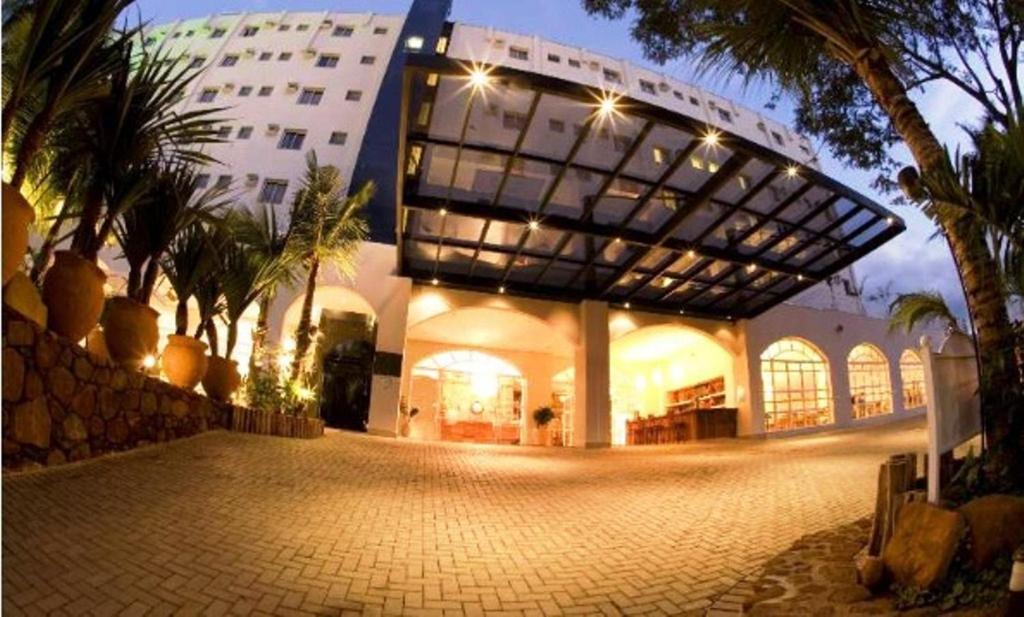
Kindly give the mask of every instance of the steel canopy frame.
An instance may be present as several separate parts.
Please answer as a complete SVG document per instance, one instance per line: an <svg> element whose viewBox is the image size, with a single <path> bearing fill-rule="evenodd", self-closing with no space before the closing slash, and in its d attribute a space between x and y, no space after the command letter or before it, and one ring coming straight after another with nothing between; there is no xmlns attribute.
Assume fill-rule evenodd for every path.
<svg viewBox="0 0 1024 617"><path fill-rule="evenodd" d="M523 151L542 98L553 97L595 108L602 92L579 83L493 64L485 68L489 81L529 91L530 103L512 146L466 142L475 91L461 108L431 109L425 128L410 120L400 159L405 177L399 221L400 271L415 280L480 291L506 293L564 301L600 299L631 308L723 319L752 318L842 269L906 229L902 219L850 188L769 148L684 115L634 99L616 98L619 113L636 121L639 128L614 164L604 167L576 160L582 146L593 138L596 110L577 129L571 148L560 158ZM412 120L420 102L409 100L415 91L431 97L444 78L466 78L469 70L465 63L437 54L408 54L406 64L405 109ZM496 189L486 204L453 196L453 187L465 152L505 157ZM660 126L688 137L686 145L675 150L655 180L628 173L628 169L655 128ZM504 194L517 161L548 165L553 178L530 208L510 205ZM695 187L684 189L671 184L674 176L693 155L703 136L713 131L729 155ZM580 198L578 216L548 212L548 206L572 169L602 176L595 193ZM428 150L453 147L456 153L445 197L421 193L421 173ZM595 221L594 213L618 179L641 187L627 214L616 224ZM774 189L767 210L750 206L755 198L761 198L785 168L802 183L782 198ZM463 114L457 142L430 134L438 113ZM480 235L471 241L446 233L449 214L479 221ZM444 244L473 252L463 274L452 271L461 261L442 269ZM656 205L670 208L670 214L653 229L636 229L635 218ZM488 242L488 233L495 223L521 225L517 238L500 243ZM807 212L791 217L788 209L815 188L829 192ZM724 231L737 214L754 220L722 243L714 241L715 231ZM530 235L541 228L557 235L552 249L527 247ZM508 258L496 271L479 273L477 266L482 251ZM767 166L766 174L750 187L739 175L752 160ZM406 243L435 244L434 263L413 256ZM442 216L438 233L425 233L413 226L430 213ZM688 228L694 214L710 207L722 210L709 224ZM534 262L538 271L521 280L512 275L521 257ZM744 193L730 202L715 197L730 182L738 182ZM583 257L564 253L575 237L583 242ZM771 224L772 234L752 246L743 243ZM672 269L684 256L694 259L681 273ZM616 258L604 258L608 248L621 244L622 251ZM551 272L557 264L569 280L554 279ZM817 246L821 248L799 263L792 260ZM409 87L418 78L435 89ZM867 218L848 233L843 224ZM820 230L811 224L823 216L829 219ZM717 265L722 269L717 274L701 276ZM788 246L780 255L772 253L779 245ZM717 293L703 302L696 301L713 291ZM676 293L692 285L694 293ZM839 205L850 208L840 214Z"/></svg>

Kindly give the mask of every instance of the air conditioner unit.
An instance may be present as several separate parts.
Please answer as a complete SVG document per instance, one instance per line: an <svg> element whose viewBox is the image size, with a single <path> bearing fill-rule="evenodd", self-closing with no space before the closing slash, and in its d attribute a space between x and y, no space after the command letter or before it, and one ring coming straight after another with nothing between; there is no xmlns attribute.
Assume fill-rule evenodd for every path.
<svg viewBox="0 0 1024 617"><path fill-rule="evenodd" d="M273 27L277 25L276 21L272 20L268 20L264 23L268 26L271 27Z"/></svg>
<svg viewBox="0 0 1024 617"><path fill-rule="evenodd" d="M497 48L499 48L504 47L505 43L505 40L500 38L495 38L493 39L492 40L492 45Z"/></svg>
<svg viewBox="0 0 1024 617"><path fill-rule="evenodd" d="M334 23L330 20L323 20L320 26L321 29L325 29L330 28L333 24Z"/></svg>
<svg viewBox="0 0 1024 617"><path fill-rule="evenodd" d="M287 88L288 93L292 93L296 92L299 88L299 84L296 82L289 82Z"/></svg>
<svg viewBox="0 0 1024 617"><path fill-rule="evenodd" d="M254 48L247 48L245 51L245 57L250 58L254 57L256 54L256 49Z"/></svg>
<svg viewBox="0 0 1024 617"><path fill-rule="evenodd" d="M268 124L267 129L267 134L269 135L273 135L277 133L280 129L280 126L277 124Z"/></svg>
<svg viewBox="0 0 1024 617"><path fill-rule="evenodd" d="M669 84L665 82L660 82L658 86L659 90L663 92L668 92L671 88Z"/></svg>
<svg viewBox="0 0 1024 617"><path fill-rule="evenodd" d="M245 185L249 187L253 187L257 185L259 178L258 174L251 173L246 175L246 180Z"/></svg>
<svg viewBox="0 0 1024 617"><path fill-rule="evenodd" d="M599 63L596 61L591 61L589 64L591 70L597 71L601 68Z"/></svg>
<svg viewBox="0 0 1024 617"><path fill-rule="evenodd" d="M230 92L231 91L235 88L235 84L233 83L226 83L223 88L226 92Z"/></svg>
<svg viewBox="0 0 1024 617"><path fill-rule="evenodd" d="M317 50L311 48L304 50L304 53L307 58L311 58L316 56L317 54Z"/></svg>

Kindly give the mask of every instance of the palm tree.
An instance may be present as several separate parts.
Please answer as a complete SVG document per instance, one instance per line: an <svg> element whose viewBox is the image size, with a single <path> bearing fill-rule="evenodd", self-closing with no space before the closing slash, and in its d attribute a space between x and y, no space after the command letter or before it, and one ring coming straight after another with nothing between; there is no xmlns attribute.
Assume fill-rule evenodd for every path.
<svg viewBox="0 0 1024 617"><path fill-rule="evenodd" d="M296 331L296 348L291 370L291 380L298 379L311 343L311 320L317 278L322 265L332 265L344 276L350 276L354 269L358 250L367 233L367 225L360 211L373 196L374 186L369 182L352 195L345 197L342 179L338 168L329 165L319 166L315 152L311 152L307 159L307 171L301 188L297 194L292 208L293 252L307 270L306 286L301 315Z"/></svg>
<svg viewBox="0 0 1024 617"><path fill-rule="evenodd" d="M648 53L663 60L679 54L698 55L705 68L718 67L752 78L765 77L791 92L805 93L815 88L814 80L845 70L852 73L889 120L890 127L902 139L924 176L947 165L944 148L911 98L905 76L906 49L900 45L901 26L910 29L905 11L919 10L910 3L876 2L868 0L692 0L685 3L645 0L583 0L589 10L618 18L634 7L641 13L634 34L644 39ZM999 266L977 225L960 209L939 201L927 211L946 237L959 272L978 341L980 362L990 368L988 373L997 392L1018 380L1006 342L1014 337L1007 310L1007 297L1002 286L990 284L1000 276ZM998 435L1011 423L1009 407L996 404L992 424Z"/></svg>
<svg viewBox="0 0 1024 617"><path fill-rule="evenodd" d="M201 192L199 177L190 165L178 164L172 167L148 167L138 171L139 179L127 185L131 191L136 187L147 192L135 206L123 212L115 223L114 232L129 266L129 272L126 296L144 304L148 304L160 272L160 260L178 234L198 221L212 221L217 211L227 204L223 188L213 187ZM125 201L114 198L114 202Z"/></svg>
<svg viewBox="0 0 1024 617"><path fill-rule="evenodd" d="M219 257L205 223L194 221L177 234L160 260L161 270L174 291L176 298L176 334L183 336L188 332L188 300L194 296L218 265ZM200 310L201 322L213 314L216 296L212 302L206 301L207 311ZM195 335L197 339L203 331L203 323Z"/></svg>
<svg viewBox="0 0 1024 617"><path fill-rule="evenodd" d="M248 246L235 242L225 245L222 255L222 271L220 275L225 305L224 317L227 323L227 338L224 357L231 358L237 341L238 323L245 312L261 295L267 283L265 277L267 264Z"/></svg>
<svg viewBox="0 0 1024 617"><path fill-rule="evenodd" d="M69 188L69 198L78 199L78 221L70 248L82 257L93 262L121 215L136 204L146 191L127 189L141 169L154 165L204 165L215 161L202 151L202 145L219 142L214 128L215 116L223 108L205 108L178 113L174 108L200 73L173 61L162 52L134 51L132 45L125 45L118 55L118 63L109 78L110 93L77 113L63 134L56 161L65 178L74 178L77 185Z"/></svg>
<svg viewBox="0 0 1024 617"><path fill-rule="evenodd" d="M914 292L900 294L893 300L889 306L890 319L889 324L890 331L902 330L908 333L918 326L937 321L944 324L947 331L960 330L959 322L941 294L937 292Z"/></svg>
<svg viewBox="0 0 1024 617"><path fill-rule="evenodd" d="M3 29L3 101L2 118L4 151L10 154L12 172L10 184L20 189L54 122L102 97L108 90L107 76L114 70L120 50L130 38L137 35L136 29L113 33L113 23L132 4L134 0L34 0L5 6Z"/></svg>
<svg viewBox="0 0 1024 617"><path fill-rule="evenodd" d="M270 308L278 288L283 284L291 287L298 282L298 267L302 264L290 250L291 226L283 230L278 223L276 211L272 205L260 204L254 209L244 209L237 211L233 224L234 236L239 243L245 245L254 259L262 263L262 292L257 299L259 310L257 322L252 334L252 353L250 357L250 375L258 369L259 359L266 341Z"/></svg>

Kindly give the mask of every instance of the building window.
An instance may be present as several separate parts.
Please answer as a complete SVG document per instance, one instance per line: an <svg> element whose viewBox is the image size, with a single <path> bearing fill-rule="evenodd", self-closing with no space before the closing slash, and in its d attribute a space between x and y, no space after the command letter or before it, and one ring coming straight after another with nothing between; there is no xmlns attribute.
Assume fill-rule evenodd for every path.
<svg viewBox="0 0 1024 617"><path fill-rule="evenodd" d="M206 60L206 58L202 56L195 56L191 61L189 65L189 69L197 69L202 68Z"/></svg>
<svg viewBox="0 0 1024 617"><path fill-rule="evenodd" d="M406 48L410 50L416 51L420 51L422 49L425 42L423 37L419 36L409 36L406 41Z"/></svg>
<svg viewBox="0 0 1024 617"><path fill-rule="evenodd" d="M340 131L335 131L331 133L329 140L329 144L334 145L344 145L347 140L347 133Z"/></svg>
<svg viewBox="0 0 1024 617"><path fill-rule="evenodd" d="M291 26L288 24L281 24L278 28L279 33L280 32L286 32L290 30Z"/></svg>
<svg viewBox="0 0 1024 617"><path fill-rule="evenodd" d="M853 348L848 357L848 369L854 420L892 412L892 393L887 360L878 348L869 344L863 343Z"/></svg>
<svg viewBox="0 0 1024 617"><path fill-rule="evenodd" d="M293 150L297 150L301 149L303 143L306 135L305 131L291 130L285 130L279 141L278 149Z"/></svg>
<svg viewBox="0 0 1024 617"><path fill-rule="evenodd" d="M310 25L306 24L298 24L296 28L297 31L302 32L308 31Z"/></svg>
<svg viewBox="0 0 1024 617"><path fill-rule="evenodd" d="M697 97L691 96L689 98L689 102L694 106L700 106L700 103Z"/></svg>
<svg viewBox="0 0 1024 617"><path fill-rule="evenodd" d="M246 97L250 95L252 91L252 86L245 85L247 86L241 86L238 92L238 97Z"/></svg>
<svg viewBox="0 0 1024 617"><path fill-rule="evenodd" d="M503 126L505 129L520 130L524 129L526 125L526 116L517 112L505 111L503 114Z"/></svg>
<svg viewBox="0 0 1024 617"><path fill-rule="evenodd" d="M229 137L233 129L228 125L223 125L217 128L216 136L221 139L225 139Z"/></svg>
<svg viewBox="0 0 1024 617"><path fill-rule="evenodd" d="M245 26L242 31L241 34L242 37L252 37L256 35L259 31L259 27L255 26Z"/></svg>
<svg viewBox="0 0 1024 617"><path fill-rule="evenodd" d="M664 165L667 161L668 157L668 153L665 148L658 146L652 147L652 157L655 164L659 166Z"/></svg>
<svg viewBox="0 0 1024 617"><path fill-rule="evenodd" d="M783 136L779 133L775 131L771 131L771 134L776 143L780 146L784 146L785 142Z"/></svg>
<svg viewBox="0 0 1024 617"><path fill-rule="evenodd" d="M722 121L731 123L733 120L731 112L722 108L718 108L717 111L719 117Z"/></svg>
<svg viewBox="0 0 1024 617"><path fill-rule="evenodd" d="M278 61L289 61L292 57L292 53L290 52L281 52L278 57Z"/></svg>
<svg viewBox="0 0 1024 617"><path fill-rule="evenodd" d="M770 432L831 424L833 420L833 408L828 364L823 354L806 342L795 338L783 338L769 345L761 355L761 375L763 391L765 431Z"/></svg>
<svg viewBox="0 0 1024 617"><path fill-rule="evenodd" d="M332 68L337 66L340 58L338 55L328 54L321 54L317 60L316 66L324 68Z"/></svg>
<svg viewBox="0 0 1024 617"><path fill-rule="evenodd" d="M205 188L209 185L210 175L205 173L201 173L196 176L196 186L199 188Z"/></svg>
<svg viewBox="0 0 1024 617"><path fill-rule="evenodd" d="M673 95L676 99L681 100L685 100L683 93L678 90L673 90Z"/></svg>
<svg viewBox="0 0 1024 617"><path fill-rule="evenodd" d="M199 97L199 102L204 103L212 102L215 100L218 90L215 88L204 88Z"/></svg>
<svg viewBox="0 0 1024 617"><path fill-rule="evenodd" d="M226 33L226 29L222 28L216 28L211 32L210 39L214 39L223 37Z"/></svg>
<svg viewBox="0 0 1024 617"><path fill-rule="evenodd" d="M926 405L924 370L923 362L918 354L913 350L907 349L901 354L899 365L902 385L903 407L908 410L921 407Z"/></svg>
<svg viewBox="0 0 1024 617"><path fill-rule="evenodd" d="M226 189L230 186L232 179L232 175L219 175L214 186L219 189Z"/></svg>
<svg viewBox="0 0 1024 617"><path fill-rule="evenodd" d="M333 32L333 36L340 37L351 37L354 33L354 29L352 26L344 25L339 25L334 28Z"/></svg>
<svg viewBox="0 0 1024 617"><path fill-rule="evenodd" d="M581 64L579 60L571 58L567 60L567 63L570 67L575 68L580 68Z"/></svg>
<svg viewBox="0 0 1024 617"><path fill-rule="evenodd" d="M565 122L561 120L555 119L549 119L548 123L549 125L549 130L556 133L565 133Z"/></svg>
<svg viewBox="0 0 1024 617"><path fill-rule="evenodd" d="M749 177L743 174L737 174L736 178L738 184L742 190L747 190L750 184L750 180Z"/></svg>
<svg viewBox="0 0 1024 617"><path fill-rule="evenodd" d="M360 101L362 96L362 92L358 90L349 90L346 94L346 101Z"/></svg>
<svg viewBox="0 0 1024 617"><path fill-rule="evenodd" d="M373 31L374 36L375 35L385 35L388 33L388 29L385 27L375 27Z"/></svg>
<svg viewBox="0 0 1024 617"><path fill-rule="evenodd" d="M362 56L361 59L360 63L363 65L371 65L375 64L375 56Z"/></svg>
<svg viewBox="0 0 1024 617"><path fill-rule="evenodd" d="M547 56L547 60L550 62L555 63L559 63L561 62L561 58L558 54L549 53Z"/></svg>
<svg viewBox="0 0 1024 617"><path fill-rule="evenodd" d="M639 84L642 91L648 94L655 95L657 94L656 88L655 84L649 81L644 80L640 80Z"/></svg>
<svg viewBox="0 0 1024 617"><path fill-rule="evenodd" d="M312 105L314 106L319 105L323 97L324 91L323 89L306 88L302 90L298 99L297 103L301 105Z"/></svg>
<svg viewBox="0 0 1024 617"><path fill-rule="evenodd" d="M270 96L273 91L273 86L262 86L258 92L258 96L263 97Z"/></svg>
<svg viewBox="0 0 1024 617"><path fill-rule="evenodd" d="M604 80L611 83L622 84L621 74L611 69L605 68L603 71Z"/></svg>
<svg viewBox="0 0 1024 617"><path fill-rule="evenodd" d="M525 61L529 59L529 53L527 49L519 47L509 47L509 55L511 59L521 60Z"/></svg>
<svg viewBox="0 0 1024 617"><path fill-rule="evenodd" d="M253 126L243 126L239 128L237 135L237 139L248 139L251 137L253 130Z"/></svg>
<svg viewBox="0 0 1024 617"><path fill-rule="evenodd" d="M226 55L223 57L220 65L224 67L228 67L235 66L239 59L239 55L230 54L232 55Z"/></svg>
<svg viewBox="0 0 1024 617"><path fill-rule="evenodd" d="M269 61L272 57L273 56L272 52L261 52L259 56L259 60L262 61Z"/></svg>
<svg viewBox="0 0 1024 617"><path fill-rule="evenodd" d="M274 205L283 203L288 184L286 180L267 179L264 182L259 198L260 202Z"/></svg>

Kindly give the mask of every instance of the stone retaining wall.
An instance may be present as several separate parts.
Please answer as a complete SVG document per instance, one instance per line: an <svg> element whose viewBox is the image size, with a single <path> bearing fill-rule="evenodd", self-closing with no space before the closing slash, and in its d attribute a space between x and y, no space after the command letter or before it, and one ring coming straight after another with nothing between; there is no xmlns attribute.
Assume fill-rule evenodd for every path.
<svg viewBox="0 0 1024 617"><path fill-rule="evenodd" d="M2 459L4 468L20 468L63 463L192 435L215 428L230 428L232 406L174 386L136 371L127 370L91 354L80 346L44 330L4 306L2 324Z"/></svg>

